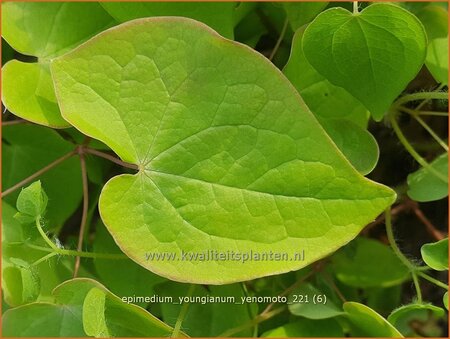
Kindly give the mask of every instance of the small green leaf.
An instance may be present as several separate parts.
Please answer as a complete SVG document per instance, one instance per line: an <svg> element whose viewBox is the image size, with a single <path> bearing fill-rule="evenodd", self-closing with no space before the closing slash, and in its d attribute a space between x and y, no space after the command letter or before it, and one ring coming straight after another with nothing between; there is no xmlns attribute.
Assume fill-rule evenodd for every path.
<svg viewBox="0 0 450 339"><path fill-rule="evenodd" d="M105 292L98 288L94 287L87 294L83 304L83 326L85 331L88 336L92 336L98 338L104 338L111 337L108 331L108 325L106 324L105 313L105 304L106 296Z"/></svg>
<svg viewBox="0 0 450 339"><path fill-rule="evenodd" d="M2 90L3 103L9 111L17 116L36 123L56 128L63 128L71 126L61 116L57 103L49 70L48 64L44 63L24 63L16 60L12 60L3 67L2 74Z"/></svg>
<svg viewBox="0 0 450 339"><path fill-rule="evenodd" d="M448 300L449 302L448 298L449 300L448 292L446 292L443 297L443 303L446 309L448 310Z"/></svg>
<svg viewBox="0 0 450 339"><path fill-rule="evenodd" d="M371 4L360 13L354 14L342 8L332 8L321 13L316 18L306 29L303 44L305 56L314 68L328 80L337 86L341 86L357 98L368 108L375 120L380 121L393 101L416 75L425 61L427 39L423 26L417 18L409 12L397 6L388 4Z"/></svg>
<svg viewBox="0 0 450 339"><path fill-rule="evenodd" d="M447 36L444 38L438 38L431 41L428 47L427 55L425 63L428 69L433 76L437 82L447 85L448 83L448 66L449 54L448 45L449 41Z"/></svg>
<svg viewBox="0 0 450 339"><path fill-rule="evenodd" d="M314 320L306 319L301 319L280 327L264 332L261 337L268 338L311 338L315 337L320 338L331 338L344 337L343 329L335 319Z"/></svg>
<svg viewBox="0 0 450 339"><path fill-rule="evenodd" d="M343 311L338 308L329 297L310 284L302 284L299 288L295 289L289 296L288 307L290 312L295 315L311 319L323 319L335 317L343 314ZM321 299L318 301L315 299L317 298Z"/></svg>
<svg viewBox="0 0 450 339"><path fill-rule="evenodd" d="M13 266L2 264L7 267L2 267L2 288L5 300L10 306L17 306L34 301L38 298L40 291L40 281L36 272L30 267L16 266L18 265Z"/></svg>
<svg viewBox="0 0 450 339"><path fill-rule="evenodd" d="M34 219L41 217L45 214L46 208L47 208L48 198L44 190L41 185L41 181L37 181L24 188L23 188L19 194L17 201L17 208L18 212L26 216L28 216Z"/></svg>
<svg viewBox="0 0 450 339"><path fill-rule="evenodd" d="M425 168L422 168L417 171L409 175L407 179L408 187L407 193L410 198L420 202L424 202L438 200L448 196L448 184L442 180ZM444 153L435 159L429 166L446 177L448 176L448 153Z"/></svg>
<svg viewBox="0 0 450 339"><path fill-rule="evenodd" d="M18 306L37 299L44 301L51 300L50 296L53 288L63 281L70 278L72 274L71 270L73 263L68 270L65 264L67 260L54 257L38 265L33 267L32 264L48 253L33 249L24 244L26 242L34 245L43 246L44 242L36 228L22 225L13 216L17 214L16 210L8 204L3 201L2 204L2 287L5 300L10 306Z"/></svg>
<svg viewBox="0 0 450 339"><path fill-rule="evenodd" d="M390 248L375 240L359 237L332 256L332 268L337 278L344 283L350 286L362 288L373 287L387 287L400 284L410 277L409 270L393 252Z"/></svg>
<svg viewBox="0 0 450 339"><path fill-rule="evenodd" d="M293 31L295 31L302 26L312 21L328 4L328 2L283 2L282 4L286 12L289 23Z"/></svg>
<svg viewBox="0 0 450 339"><path fill-rule="evenodd" d="M8 189L73 150L75 146L62 138L58 133L48 128L29 124L21 124L17 125L2 127L2 162L3 166L2 177L3 189ZM38 177L48 196L48 210L46 214L46 218L49 229L58 229L75 211L81 202L82 192L81 173L79 159L75 157L66 160L42 175ZM3 198L11 205L16 205L20 189Z"/></svg>
<svg viewBox="0 0 450 339"><path fill-rule="evenodd" d="M102 5L117 21L122 23L128 21L139 18L173 16L185 17L194 19L204 23L212 28L225 37L233 39L234 18L233 16L236 3L232 2L202 2L204 3L175 2L103 2Z"/></svg>
<svg viewBox="0 0 450 339"><path fill-rule="evenodd" d="M85 134L103 141L125 161L137 164L141 170L135 175L126 174L115 177L106 184L100 197L99 208L102 220L123 252L143 267L176 281L223 284L299 269L321 258L349 241L395 199L393 191L362 177L339 152L289 83L269 61L249 48L222 38L203 24L186 18L147 18L126 23L100 34L76 50L52 61L51 69L64 117ZM247 253L282 252L288 254L283 261L237 260L220 261L194 259L195 265L182 260L183 253L201 254L226 251L231 248ZM155 251L159 254L174 255L181 260L148 260L148 254ZM306 260L298 260L297 252L304 247Z"/></svg>
<svg viewBox="0 0 450 339"><path fill-rule="evenodd" d="M443 239L438 242L426 244L421 247L421 251L422 257L425 263L430 267L435 270L441 271L448 270L448 238Z"/></svg>
<svg viewBox="0 0 450 339"><path fill-rule="evenodd" d="M399 338L403 337L401 333L379 314L370 308L362 304L354 302L346 302L343 306L345 312L350 323L352 337L375 337L382 338L386 337L395 338Z"/></svg>
<svg viewBox="0 0 450 339"><path fill-rule="evenodd" d="M442 308L429 304L409 304L396 309L391 313L387 319L394 326L406 337L421 337L426 336L437 337L442 336L442 333L426 333L426 328L425 325L419 333L417 331L417 324L423 324L427 322L432 318L437 319L441 319L445 317L445 312Z"/></svg>

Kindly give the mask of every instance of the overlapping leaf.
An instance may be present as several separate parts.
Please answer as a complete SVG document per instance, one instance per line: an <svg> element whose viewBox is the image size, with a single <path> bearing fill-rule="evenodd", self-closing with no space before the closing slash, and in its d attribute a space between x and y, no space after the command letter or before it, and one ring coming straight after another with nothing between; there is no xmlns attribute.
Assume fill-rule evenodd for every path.
<svg viewBox="0 0 450 339"><path fill-rule="evenodd" d="M409 12L397 6L389 4L372 4L359 13L352 13L342 8L332 8L321 13L306 29L303 44L305 56L314 68L328 80L335 85L341 86L362 102L370 111L375 120L381 120L393 101L416 75L422 66L425 58L427 38L423 27L418 19Z"/></svg>
<svg viewBox="0 0 450 339"><path fill-rule="evenodd" d="M71 126L61 117L58 107L48 68L48 63L50 58L60 55L113 24L114 20L96 3L46 2L8 2L2 4L2 35L9 44L20 53L37 57L39 62L29 63L13 60L6 64L2 73L2 100L8 110L20 117L33 122L55 128L62 128Z"/></svg>

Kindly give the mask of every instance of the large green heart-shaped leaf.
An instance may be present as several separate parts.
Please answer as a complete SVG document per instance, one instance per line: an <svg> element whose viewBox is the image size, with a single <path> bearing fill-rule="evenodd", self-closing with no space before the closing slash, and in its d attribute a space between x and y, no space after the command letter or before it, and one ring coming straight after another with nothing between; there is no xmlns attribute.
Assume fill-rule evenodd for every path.
<svg viewBox="0 0 450 339"><path fill-rule="evenodd" d="M415 16L400 7L389 4L372 4L360 13L353 13L341 8L332 8L318 15L305 31L303 46L306 57L313 67L332 83L344 88L363 103L371 112L374 119L380 120L395 98L400 94L419 71L424 61L426 53L426 36L423 26Z"/></svg>
<svg viewBox="0 0 450 339"><path fill-rule="evenodd" d="M116 176L107 183L101 194L99 208L103 221L119 246L128 256L147 269L174 280L218 284L244 280L298 269L325 256L351 240L370 221L394 201L395 194L390 189L365 179L351 166L334 145L285 77L266 59L246 46L222 38L203 24L184 18L149 18L129 22L100 34L72 52L54 60L51 68L63 116L82 132L106 143L124 160L138 165L140 173ZM285 253L282 260L266 258L269 252ZM232 252L241 254L230 260L220 260ZM213 251L211 260L204 260L207 251ZM252 260L243 260L244 254L251 256ZM303 250L305 254L304 260L297 253ZM169 258L155 258L155 253ZM182 256L188 252L191 259Z"/></svg>
<svg viewBox="0 0 450 339"><path fill-rule="evenodd" d="M44 2L8 2L2 4L2 35L9 44L20 53L37 57L39 62L29 63L13 60L4 66L2 80L2 100L9 111L20 117L33 122L55 128L63 128L71 126L61 117L55 97L53 87L48 68L48 60L55 56L60 55L71 49L114 23L112 18L98 3Z"/></svg>

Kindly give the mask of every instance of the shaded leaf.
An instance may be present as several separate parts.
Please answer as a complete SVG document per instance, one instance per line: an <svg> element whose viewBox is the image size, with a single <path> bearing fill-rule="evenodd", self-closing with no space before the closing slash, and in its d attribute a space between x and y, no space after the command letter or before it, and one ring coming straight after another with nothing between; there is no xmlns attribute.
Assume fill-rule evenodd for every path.
<svg viewBox="0 0 450 339"><path fill-rule="evenodd" d="M283 2L282 4L286 12L291 28L295 31L302 26L312 21L328 4L328 2Z"/></svg>
<svg viewBox="0 0 450 339"><path fill-rule="evenodd" d="M422 257L424 261L427 265L435 270L441 271L448 270L448 238L443 239L437 242L426 244L421 247L421 251Z"/></svg>
<svg viewBox="0 0 450 339"><path fill-rule="evenodd" d="M378 157L378 146L374 138L366 129L369 114L366 108L355 98L342 88L332 84L316 71L305 58L302 48L302 41L304 29L299 29L294 36L290 58L283 71L302 96L308 106L336 144L355 168L363 174L369 173L377 163Z"/></svg>
<svg viewBox="0 0 450 339"><path fill-rule="evenodd" d="M393 101L416 75L420 69L425 59L427 38L423 27L419 20L409 12L397 6L388 4L372 4L356 15L342 8L332 8L321 13L316 18L306 29L303 44L305 56L314 68L328 80L334 84L343 87L363 103L369 110L375 120L380 121Z"/></svg>
<svg viewBox="0 0 450 339"><path fill-rule="evenodd" d="M449 58L448 43L449 45L448 38L449 37L433 39L428 46L427 56L425 63L428 69L433 76L436 81L440 83L448 85L448 62Z"/></svg>
<svg viewBox="0 0 450 339"><path fill-rule="evenodd" d="M409 175L407 179L408 187L407 195L412 199L420 202L424 202L438 200L448 196L448 184L442 180L425 168L422 168L417 171ZM435 159L429 166L446 177L448 176L448 153L444 153Z"/></svg>
<svg viewBox="0 0 450 339"><path fill-rule="evenodd" d="M387 287L400 284L410 277L409 270L392 251L389 247L375 240L359 237L332 256L332 268L337 278L344 283L351 286L363 288L372 287Z"/></svg>
<svg viewBox="0 0 450 339"><path fill-rule="evenodd" d="M362 304L354 302L346 302L343 307L351 326L351 334L355 337L377 337L382 338L386 337L395 338L399 338L403 337L402 334L385 319L380 315L370 308Z"/></svg>
<svg viewBox="0 0 450 339"><path fill-rule="evenodd" d="M289 295L289 305L288 307L290 312L295 315L311 319L323 319L335 317L343 314L343 311L339 309L329 297L319 290L310 284L303 284ZM320 302L314 302L316 297L320 295Z"/></svg>
<svg viewBox="0 0 450 339"><path fill-rule="evenodd" d="M435 320L445 318L445 312L442 308L429 304L408 304L400 307L396 309L389 315L388 320L395 327L406 337L438 336L442 336L442 333L430 332L427 333L427 326L423 326L433 318ZM422 327L421 331L417 332L417 327Z"/></svg>

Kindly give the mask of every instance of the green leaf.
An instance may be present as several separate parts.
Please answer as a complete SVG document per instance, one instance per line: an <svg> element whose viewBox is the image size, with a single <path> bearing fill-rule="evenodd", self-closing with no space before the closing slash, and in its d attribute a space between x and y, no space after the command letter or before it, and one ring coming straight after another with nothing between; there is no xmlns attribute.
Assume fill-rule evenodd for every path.
<svg viewBox="0 0 450 339"><path fill-rule="evenodd" d="M420 337L427 336L435 337L442 336L442 333L427 333L422 331L427 329L424 325L419 333L417 333L417 324L423 324L430 321L431 318L437 319L441 319L445 317L445 312L442 308L429 304L410 304L399 307L389 315L388 320L391 324L401 332L404 337Z"/></svg>
<svg viewBox="0 0 450 339"><path fill-rule="evenodd" d="M106 324L105 313L105 308L106 294L100 289L94 287L87 294L83 304L83 326L85 331L87 335L92 336L97 338L101 338L112 337L108 331L108 325Z"/></svg>
<svg viewBox="0 0 450 339"><path fill-rule="evenodd" d="M293 31L295 31L302 26L312 21L328 4L328 2L284 2L282 4L286 12L289 23Z"/></svg>
<svg viewBox="0 0 450 339"><path fill-rule="evenodd" d="M7 264L2 267L2 287L4 294L5 301L10 305L15 306L20 305L34 301L38 298L40 291L40 281L38 276L35 271L33 271L31 267L11 266Z"/></svg>
<svg viewBox="0 0 450 339"><path fill-rule="evenodd" d="M336 144L355 168L363 174L367 174L373 169L377 162L379 153L377 144L374 138L366 129L369 114L366 108L343 88L333 85L317 72L306 59L301 46L303 37L304 29L299 29L294 36L290 58L283 71L302 96L308 106Z"/></svg>
<svg viewBox="0 0 450 339"><path fill-rule="evenodd" d="M344 283L350 286L362 288L373 287L387 287L399 284L403 282L409 278L409 270L392 251L389 247L375 240L359 237L332 256L332 268L337 278Z"/></svg>
<svg viewBox="0 0 450 339"><path fill-rule="evenodd" d="M295 315L311 319L323 319L335 317L343 314L342 310L337 307L329 297L310 284L302 284L299 288L295 289L289 296L288 307L290 312Z"/></svg>
<svg viewBox="0 0 450 339"><path fill-rule="evenodd" d="M82 327L82 323L80 319L80 315L74 314L71 309L58 305L47 303L33 303L7 310L2 317L2 333L4 337L86 337Z"/></svg>
<svg viewBox="0 0 450 339"><path fill-rule="evenodd" d="M238 327L251 321L256 315L256 310L251 303L242 303L242 298L246 296L241 286L237 284L222 286L208 286L208 290L202 286L196 286L193 294L193 298L198 298L198 302L193 301L189 303L188 312L183 321L182 327L190 337L214 337L219 335L228 329ZM188 296L189 285L172 282L167 282L156 287L157 296L173 298L173 302L169 302L161 303L162 319L168 324L174 326L182 307L179 299ZM248 337L252 335L253 329L249 327L233 335L236 337ZM214 303L209 300L210 297L220 300ZM234 298L234 302L226 301L228 297Z"/></svg>
<svg viewBox="0 0 450 339"><path fill-rule="evenodd" d="M38 126L22 124L18 125L6 126L2 128L2 158L3 168L2 177L3 189L7 189L33 174L74 149L76 146L66 141L57 133L50 129ZM42 175L38 177L48 196L48 210L46 218L49 229L58 229L75 211L80 204L82 193L81 173L79 160L74 157L65 161ZM10 204L15 206L20 189L5 197L4 200Z"/></svg>
<svg viewBox="0 0 450 339"><path fill-rule="evenodd" d="M421 251L422 257L425 263L430 267L435 270L441 271L448 270L448 238L443 239L437 242L426 244L421 247Z"/></svg>
<svg viewBox="0 0 450 339"><path fill-rule="evenodd" d="M19 194L17 201L17 208L18 212L34 219L41 217L45 214L46 208L47 208L48 198L46 194L41 185L41 181L37 181L24 188L23 188Z"/></svg>
<svg viewBox="0 0 450 339"><path fill-rule="evenodd" d="M31 266L34 262L48 253L33 249L25 245L25 241L36 245L43 246L44 242L38 233L36 227L25 226L19 223L17 219L13 217L18 212L12 207L3 201L2 204L2 287L3 293L6 303L11 306L18 306L35 300L48 301L54 287L71 276L72 272L64 265L62 260L54 257L34 267Z"/></svg>
<svg viewBox="0 0 450 339"><path fill-rule="evenodd" d="M38 63L26 63L14 60L6 64L3 70L2 85L2 100L8 110L17 116L35 123L56 128L65 128L70 126L60 115L48 67L48 60L73 48L102 30L111 26L115 22L98 3L43 2L9 2L2 4L2 35L9 44L20 53L38 57Z"/></svg>
<svg viewBox="0 0 450 339"><path fill-rule="evenodd" d="M90 336L99 337L168 337L172 332L172 328L165 324L142 308L131 304L127 304L117 297L109 292L103 287L93 287L87 294L83 304L83 324L85 332ZM185 337L185 333L181 333L181 337Z"/></svg>
<svg viewBox="0 0 450 339"><path fill-rule="evenodd" d="M394 201L395 195L392 190L364 178L352 167L333 144L299 97L297 92L269 61L247 47L224 39L202 24L186 18L148 18L127 23L100 34L76 50L53 61L51 67L63 116L82 132L104 142L125 161L137 164L140 169L136 175L125 174L115 177L105 185L100 198L99 207L102 219L122 251L139 264L158 274L178 281L223 284L299 269L323 257L349 241L369 222ZM191 265L181 259L183 253L204 254L209 251L225 252L231 249L249 255L276 252L286 253L284 260L227 260L196 260ZM148 254L155 251L159 254L175 255L181 260L148 260ZM304 247L306 260L298 260L298 253Z"/></svg>
<svg viewBox="0 0 450 339"><path fill-rule="evenodd" d="M105 2L102 5L117 21L122 23L128 21L139 18L152 17L177 16L191 18L204 23L212 28L225 37L233 39L234 18L233 16L236 2L206 2L204 3L174 2Z"/></svg>
<svg viewBox="0 0 450 339"><path fill-rule="evenodd" d="M366 297L366 305L382 315L387 315L401 303L402 293L402 285L396 285L391 287L383 288L378 287L372 288L367 288L364 290L364 294Z"/></svg>
<svg viewBox="0 0 450 339"><path fill-rule="evenodd" d="M397 6L388 4L371 4L360 13L354 14L342 8L332 8L323 12L306 28L303 44L304 53L311 65L330 82L345 89L358 99L368 108L375 120L380 121L393 101L416 75L421 68L425 58L427 39L423 26L417 18L409 12Z"/></svg>
<svg viewBox="0 0 450 339"><path fill-rule="evenodd" d="M343 329L336 320L333 319L319 320L301 319L285 325L265 332L261 337L270 338L296 338L305 337L309 338L313 337L324 338L329 338L344 337Z"/></svg>
<svg viewBox="0 0 450 339"><path fill-rule="evenodd" d="M151 294L155 285L166 280L156 275L140 266L131 260L115 260L95 259L94 262L95 269L103 284L112 292L120 296L127 296L130 292L130 286L133 286L133 294L140 296ZM103 224L100 222L96 224L95 240L93 246L93 251L97 253L122 253L115 243L113 239ZM136 303L140 306L147 306L143 303Z"/></svg>
<svg viewBox="0 0 450 339"><path fill-rule="evenodd" d="M399 338L403 337L401 333L379 314L370 308L362 304L354 302L346 302L343 306L344 310L347 314L347 317L350 323L352 337L372 337L385 338L383 337Z"/></svg>
<svg viewBox="0 0 450 339"><path fill-rule="evenodd" d="M140 307L124 303L99 283L93 280L84 278L80 278L66 281L53 290L54 303L33 303L7 310L2 317L3 335L10 337L35 337L39 336L48 337L85 337L85 328L89 335L99 334L94 330L100 325L106 326L105 332L114 337L129 337L133 336L144 337L166 337L173 332L171 328ZM98 311L103 311L103 315L94 313ZM103 319L106 323L97 323Z"/></svg>
<svg viewBox="0 0 450 339"><path fill-rule="evenodd" d="M437 82L448 85L448 64L449 56L448 45L449 41L447 37L432 40L428 46L427 56L425 63L428 69L433 76Z"/></svg>
<svg viewBox="0 0 450 339"><path fill-rule="evenodd" d="M51 78L48 65L47 63L26 63L16 60L12 60L3 67L2 74L2 96L4 105L8 108L8 110L17 116L35 123L57 128L62 128L71 126L61 116L57 103Z"/></svg>
<svg viewBox="0 0 450 339"><path fill-rule="evenodd" d="M113 20L98 3L49 2L7 2L2 4L2 36L15 50L23 54L35 56L43 59L57 56L75 47L84 41L113 24Z"/></svg>
<svg viewBox="0 0 450 339"><path fill-rule="evenodd" d="M424 202L438 200L448 196L448 184L442 180L425 168L422 168L417 171L409 175L407 179L408 187L407 195L412 199L420 202ZM448 153L444 153L435 159L429 166L446 177L448 176Z"/></svg>
<svg viewBox="0 0 450 339"><path fill-rule="evenodd" d="M448 310L448 298L449 300L448 292L446 292L443 297L443 303L446 309Z"/></svg>
<svg viewBox="0 0 450 339"><path fill-rule="evenodd" d="M431 41L437 38L442 38L447 37L448 33L448 13L446 9L436 4L429 3L414 13L417 17L423 24L427 34L428 40Z"/></svg>

